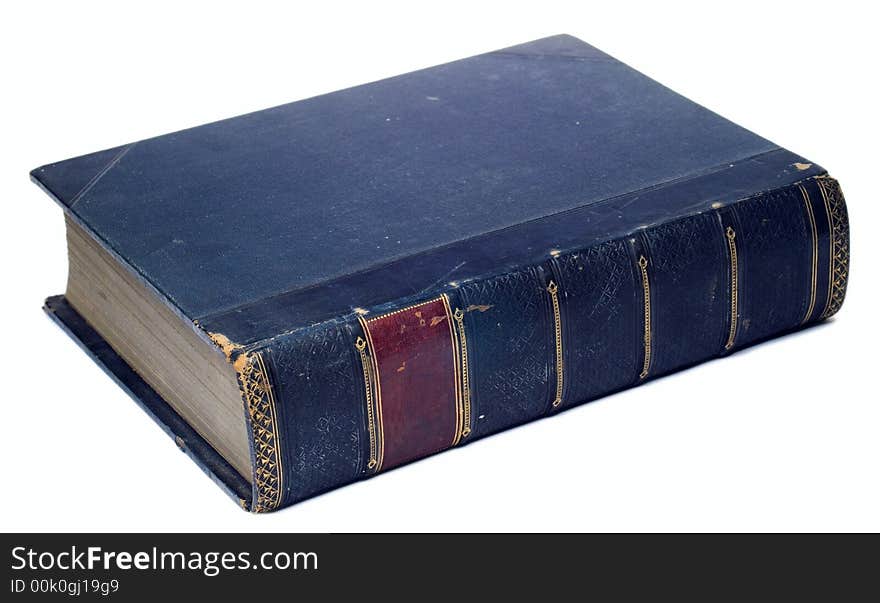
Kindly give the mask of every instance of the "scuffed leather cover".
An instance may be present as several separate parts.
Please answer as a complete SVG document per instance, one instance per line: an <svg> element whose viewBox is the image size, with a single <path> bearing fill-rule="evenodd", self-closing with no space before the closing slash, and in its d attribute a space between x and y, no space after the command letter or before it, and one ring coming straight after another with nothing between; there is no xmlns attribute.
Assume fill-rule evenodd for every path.
<svg viewBox="0 0 880 603"><path fill-rule="evenodd" d="M779 147L679 95L588 44L569 36L554 36L462 60L39 167L31 177L112 250L143 275L188 318L202 320L296 290L322 287L324 283L455 243L670 182L726 169L754 158L770 159ZM664 209L678 211L682 200L668 197Z"/></svg>

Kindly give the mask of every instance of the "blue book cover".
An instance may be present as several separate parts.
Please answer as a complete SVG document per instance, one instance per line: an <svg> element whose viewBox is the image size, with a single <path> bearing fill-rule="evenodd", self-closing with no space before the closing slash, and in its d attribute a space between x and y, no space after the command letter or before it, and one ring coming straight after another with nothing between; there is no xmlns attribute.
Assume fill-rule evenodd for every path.
<svg viewBox="0 0 880 603"><path fill-rule="evenodd" d="M210 349L237 385L248 464L231 462L215 429L182 419L181 403L156 393L163 376L141 376L70 294L47 299L47 310L245 509L268 512L328 490L674 371L826 318L841 308L848 274L849 230L842 192L822 167L705 109L580 40L560 35L36 168L31 178L63 207L71 227L86 236L164 307L169 317Z"/></svg>

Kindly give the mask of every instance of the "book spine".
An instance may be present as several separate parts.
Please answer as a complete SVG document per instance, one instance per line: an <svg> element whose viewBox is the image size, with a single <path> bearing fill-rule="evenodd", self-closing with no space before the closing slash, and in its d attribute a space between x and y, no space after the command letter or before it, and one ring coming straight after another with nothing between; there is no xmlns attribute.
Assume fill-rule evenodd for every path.
<svg viewBox="0 0 880 603"><path fill-rule="evenodd" d="M253 511L269 511L426 456L571 407L829 317L839 310L846 292L849 262L849 230L845 204L838 183L826 174L695 214L640 228L629 235L583 249L551 253L544 261L484 278L455 283L430 295L369 308L269 340L256 349L240 353L236 362L253 437L255 466Z"/></svg>

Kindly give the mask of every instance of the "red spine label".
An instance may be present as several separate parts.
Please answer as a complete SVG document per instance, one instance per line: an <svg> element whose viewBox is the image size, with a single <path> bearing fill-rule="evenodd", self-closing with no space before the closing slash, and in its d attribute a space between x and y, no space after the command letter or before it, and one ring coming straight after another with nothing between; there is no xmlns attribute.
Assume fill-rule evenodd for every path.
<svg viewBox="0 0 880 603"><path fill-rule="evenodd" d="M452 318L445 299L440 298L366 321L367 333L375 362L380 396L380 420L382 424L384 449L383 469L399 465L450 447L455 441L458 426L456 356Z"/></svg>

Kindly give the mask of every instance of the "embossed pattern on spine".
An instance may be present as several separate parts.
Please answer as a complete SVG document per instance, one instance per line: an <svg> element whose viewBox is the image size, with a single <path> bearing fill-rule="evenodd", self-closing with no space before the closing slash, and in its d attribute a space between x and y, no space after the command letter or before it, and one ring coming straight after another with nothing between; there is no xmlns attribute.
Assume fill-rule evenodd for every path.
<svg viewBox="0 0 880 603"><path fill-rule="evenodd" d="M555 395L552 405L555 409L562 404L564 382L563 334L562 329L562 320L558 295L558 286L552 279L547 288L547 290L551 297L554 322L555 361L556 385Z"/></svg>
<svg viewBox="0 0 880 603"><path fill-rule="evenodd" d="M720 227L717 214L708 212L652 227L644 232L644 241L650 256L652 305L652 375L656 376L680 369L715 355L723 348L728 332L729 302L727 292L729 268L727 241Z"/></svg>
<svg viewBox="0 0 880 603"><path fill-rule="evenodd" d="M276 398L283 412L279 416L284 437L285 467L288 477L285 481L289 503L303 499L362 477L367 460L362 374L354 344L354 323L329 322L279 337L264 352L274 370Z"/></svg>
<svg viewBox="0 0 880 603"><path fill-rule="evenodd" d="M549 379L548 363L552 357L549 334L547 292L533 270L525 269L487 279L463 284L458 288L468 320L471 383L476 411L473 420L473 435L481 437L541 416L550 404L547 395Z"/></svg>
<svg viewBox="0 0 880 603"><path fill-rule="evenodd" d="M818 261L818 235L814 212L809 194L805 186L797 185L800 191L804 202L805 209L810 227L811 241L811 260L810 295L807 309L801 322L802 325L809 320L813 313L815 306L817 291Z"/></svg>
<svg viewBox="0 0 880 603"><path fill-rule="evenodd" d="M254 486L256 493L256 500L253 506L253 512L265 512L275 510L281 503L283 491L283 473L275 397L261 352L254 352L246 356L238 374L244 400L246 404L251 424L255 459L254 472Z"/></svg>
<svg viewBox="0 0 880 603"><path fill-rule="evenodd" d="M764 193L737 203L735 207L736 222L730 225L735 228L735 241L738 258L738 320L735 347L740 348L800 325L807 307L810 293L810 264L804 260L811 254L811 238L807 215L803 210L803 198L797 186L793 185Z"/></svg>
<svg viewBox="0 0 880 603"><path fill-rule="evenodd" d="M644 322L643 343L644 348L642 369L639 375L639 380L644 380L649 374L651 366L652 352L651 305L651 293L649 276L648 271L648 259L642 254L638 261L638 266L640 270L641 280L643 292L643 318Z"/></svg>
<svg viewBox="0 0 880 603"><path fill-rule="evenodd" d="M829 220L830 244L829 287L826 305L821 317L827 318L837 313L842 305L845 297L848 280L849 268L849 229L848 216L843 195L837 181L829 177L822 177L817 180Z"/></svg>
<svg viewBox="0 0 880 603"><path fill-rule="evenodd" d="M613 240L582 251L562 255L557 258L560 285L564 287L566 310L563 328L566 339L566 405L582 402L628 385L641 368L641 325L633 321L633 316L641 315L642 310L636 292L641 288L635 277L626 243L621 240Z"/></svg>
<svg viewBox="0 0 880 603"><path fill-rule="evenodd" d="M727 226L725 233L729 251L730 273L730 321L728 337L724 347L728 350L732 349L735 343L738 325L739 303L739 274L737 248L735 239L736 233L732 226Z"/></svg>

